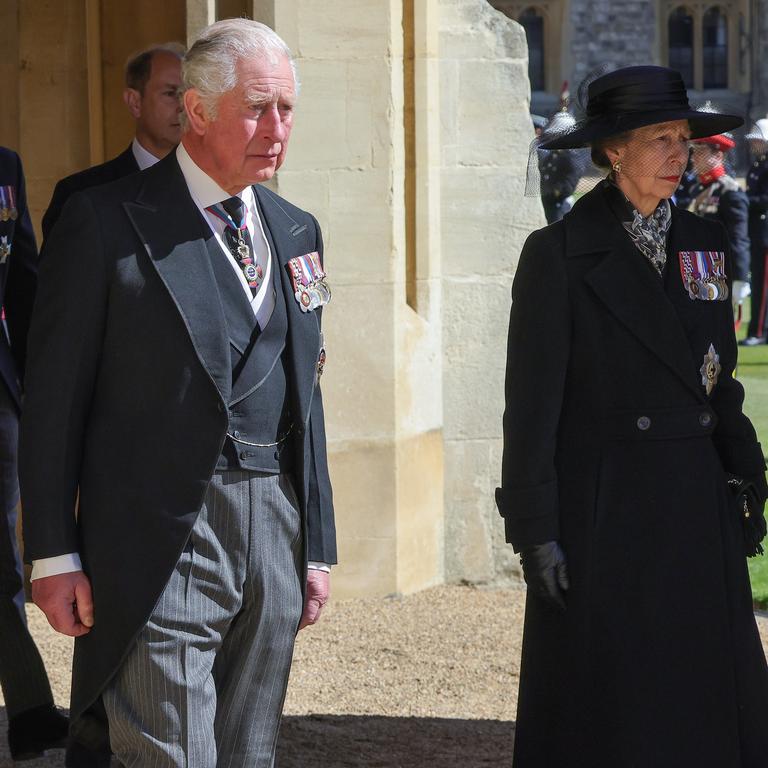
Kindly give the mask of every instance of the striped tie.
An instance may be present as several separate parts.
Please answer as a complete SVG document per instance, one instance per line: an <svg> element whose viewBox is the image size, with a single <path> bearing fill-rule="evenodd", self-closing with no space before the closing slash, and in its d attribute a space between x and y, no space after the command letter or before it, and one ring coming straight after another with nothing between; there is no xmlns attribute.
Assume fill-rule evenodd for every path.
<svg viewBox="0 0 768 768"><path fill-rule="evenodd" d="M246 224L247 218L247 209L240 197L234 196L219 203L210 206L206 209L226 224L224 236L231 253L239 265L254 296L258 293L263 277L263 267L258 262L254 252L252 240Z"/></svg>

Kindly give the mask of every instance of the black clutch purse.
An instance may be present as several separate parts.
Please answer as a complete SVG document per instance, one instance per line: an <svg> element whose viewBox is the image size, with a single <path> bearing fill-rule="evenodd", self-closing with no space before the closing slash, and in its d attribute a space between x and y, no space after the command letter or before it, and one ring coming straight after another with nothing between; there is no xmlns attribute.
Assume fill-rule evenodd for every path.
<svg viewBox="0 0 768 768"><path fill-rule="evenodd" d="M766 536L767 528L764 514L765 498L756 481L731 475L728 480L728 484L731 491L736 512L740 518L744 540L745 553L748 558L765 553L761 543Z"/></svg>

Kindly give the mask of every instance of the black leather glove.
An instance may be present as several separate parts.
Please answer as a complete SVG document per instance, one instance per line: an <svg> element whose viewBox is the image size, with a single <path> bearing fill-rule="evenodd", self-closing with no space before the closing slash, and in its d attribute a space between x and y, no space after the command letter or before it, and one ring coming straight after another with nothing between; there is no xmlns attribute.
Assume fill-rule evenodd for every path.
<svg viewBox="0 0 768 768"><path fill-rule="evenodd" d="M569 587L565 555L557 541L550 541L540 544L532 545L521 550L520 556L524 578L530 591L538 597L563 609L566 607L565 594Z"/></svg>

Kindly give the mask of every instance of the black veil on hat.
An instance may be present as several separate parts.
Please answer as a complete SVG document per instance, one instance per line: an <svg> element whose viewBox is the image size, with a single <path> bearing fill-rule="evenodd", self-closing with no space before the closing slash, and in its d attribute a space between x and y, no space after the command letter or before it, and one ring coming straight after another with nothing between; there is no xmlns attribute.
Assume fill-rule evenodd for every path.
<svg viewBox="0 0 768 768"><path fill-rule="evenodd" d="M676 70L658 66L631 66L600 74L580 90L580 102L586 89L585 118L560 135L541 142L538 148L548 150L586 147L597 141L641 127L677 120L689 120L692 140L726 132L742 125L744 121L741 117L692 108L689 103L686 89L681 76Z"/></svg>

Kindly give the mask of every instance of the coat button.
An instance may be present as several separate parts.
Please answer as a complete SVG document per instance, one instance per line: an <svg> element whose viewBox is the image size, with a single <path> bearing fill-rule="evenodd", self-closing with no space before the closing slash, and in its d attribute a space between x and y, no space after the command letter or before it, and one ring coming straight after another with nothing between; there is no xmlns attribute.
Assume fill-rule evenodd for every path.
<svg viewBox="0 0 768 768"><path fill-rule="evenodd" d="M708 412L704 412L699 415L699 422L702 427L706 427L710 426L712 421L712 415Z"/></svg>
<svg viewBox="0 0 768 768"><path fill-rule="evenodd" d="M232 434L235 439L239 439L241 434L238 430L234 430Z"/></svg>
<svg viewBox="0 0 768 768"><path fill-rule="evenodd" d="M249 456L250 455L246 452L241 452L239 456L241 460L244 460L248 458Z"/></svg>
<svg viewBox="0 0 768 768"><path fill-rule="evenodd" d="M642 416L637 419L637 427L642 431L646 431L650 428L651 424L651 419L646 416Z"/></svg>

